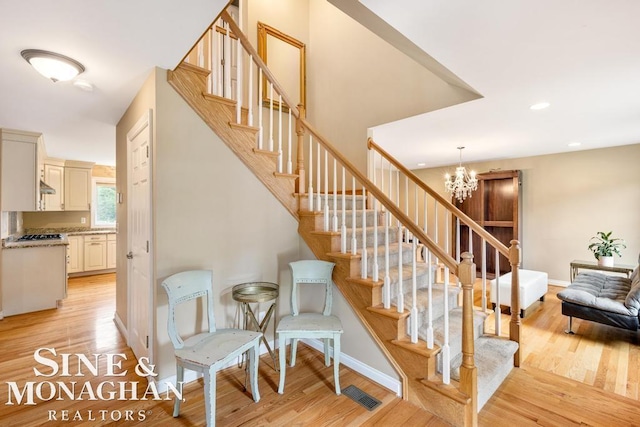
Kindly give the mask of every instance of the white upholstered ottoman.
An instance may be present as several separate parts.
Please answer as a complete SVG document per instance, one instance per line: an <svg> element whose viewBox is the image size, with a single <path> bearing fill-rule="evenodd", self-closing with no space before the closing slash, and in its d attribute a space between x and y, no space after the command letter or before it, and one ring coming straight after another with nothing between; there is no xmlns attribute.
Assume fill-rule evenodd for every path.
<svg viewBox="0 0 640 427"><path fill-rule="evenodd" d="M543 301L548 288L548 274L544 272L520 269L519 272L519 300L521 311L521 317L524 317L525 309L532 305L537 300ZM511 306L511 272L502 275L499 279L500 293L500 306ZM497 299L496 292L496 279L490 280L490 298L495 307Z"/></svg>

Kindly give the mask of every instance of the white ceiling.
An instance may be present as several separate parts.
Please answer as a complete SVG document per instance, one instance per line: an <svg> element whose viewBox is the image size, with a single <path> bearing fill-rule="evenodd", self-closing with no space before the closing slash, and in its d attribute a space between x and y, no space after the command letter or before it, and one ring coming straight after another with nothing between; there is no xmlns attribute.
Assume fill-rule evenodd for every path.
<svg viewBox="0 0 640 427"><path fill-rule="evenodd" d="M483 98L374 128L374 139L408 167L415 169L420 161L428 167L453 164L458 162L457 146L465 146L463 162L519 157L620 145L640 143L640 3L636 0L489 0L477 1L455 0L404 0L396 3L383 0L359 0L368 8L480 93ZM528 106L543 101L551 103L548 109L533 111ZM567 147L570 142L581 142L578 148Z"/></svg>
<svg viewBox="0 0 640 427"><path fill-rule="evenodd" d="M174 68L227 1L221 0L193 0L186 3L172 0L0 0L0 126L43 133L48 156L89 161L110 165L115 165L115 126L146 78L156 66L170 69ZM94 92L85 92L75 87L69 82L54 83L39 75L20 55L21 50L30 48L50 50L76 59L85 66L86 72L79 77L94 85Z"/></svg>
<svg viewBox="0 0 640 427"><path fill-rule="evenodd" d="M472 161L525 156L574 150L566 145L570 142L582 142L578 150L640 142L640 2L633 0L487 0L470 2L462 0L404 0L396 3L383 0L359 0L425 52L482 95L481 99L374 128L375 139L411 169L423 161L429 166L456 164L459 144L466 146L463 161ZM115 164L115 125L154 66L173 68L227 0L193 0L187 3L168 0L0 0L0 127L43 132L49 156ZM51 50L75 58L87 68L80 77L96 86L92 93L82 91L67 82L52 83L35 72L20 56L20 51L27 48ZM552 103L547 110L532 111L527 107L542 100ZM355 0L329 0L333 3L359 3Z"/></svg>

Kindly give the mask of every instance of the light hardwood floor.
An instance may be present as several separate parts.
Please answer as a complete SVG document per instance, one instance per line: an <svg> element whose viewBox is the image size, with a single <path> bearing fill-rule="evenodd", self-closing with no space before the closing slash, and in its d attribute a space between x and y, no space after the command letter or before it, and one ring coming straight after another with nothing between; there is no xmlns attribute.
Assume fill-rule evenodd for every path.
<svg viewBox="0 0 640 427"><path fill-rule="evenodd" d="M479 424L483 426L572 426L576 425L611 426L640 425L640 406L638 402L638 348L635 334L578 321L574 322L575 337L562 334L566 320L561 316L555 288L551 289L542 307L523 320L524 330L523 367L513 370L503 385L479 413ZM32 405L5 405L8 398L8 382L17 382L22 387L26 381L59 381L60 377L34 377L34 365L46 373L51 369L34 362L33 353L36 348L53 347L60 353L102 354L125 353L128 360L121 366L128 371L126 377L66 377L65 382L90 380L94 387L102 381L141 381L135 373L135 359L113 324L115 276L111 274L71 279L68 298L62 308L6 318L0 322L0 426L93 425L204 426L203 389L200 381L186 385L181 415L178 419L171 418L172 402L147 400L104 401L70 400L53 400ZM322 354L301 344L297 366L288 370L285 395L276 394L278 377L268 356L262 356L260 367L261 402L253 403L250 393L243 392L244 370L231 368L218 374L217 419L218 426L400 426L444 426L448 425L433 415L397 398L387 390L346 368L341 369L342 387L353 384L382 401L382 405L371 413L345 396L336 396L333 392L332 369L324 367ZM136 418L141 412L145 419L141 422L124 421L114 422L110 416L124 416L130 410ZM78 413L84 419L73 422L60 420L62 410L69 410L70 419ZM51 410L56 411L57 421L46 421ZM88 420L90 409L95 420ZM102 421L100 410L107 410ZM143 385L137 396L142 397ZM99 367L104 372L104 360Z"/></svg>

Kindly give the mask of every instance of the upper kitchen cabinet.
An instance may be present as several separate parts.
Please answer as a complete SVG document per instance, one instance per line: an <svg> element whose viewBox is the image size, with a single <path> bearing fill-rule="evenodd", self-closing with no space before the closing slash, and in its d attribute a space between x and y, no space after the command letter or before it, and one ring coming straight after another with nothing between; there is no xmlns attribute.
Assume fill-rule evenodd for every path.
<svg viewBox="0 0 640 427"><path fill-rule="evenodd" d="M77 161L66 160L65 164L64 173L64 211L89 211L91 200L91 173L94 163Z"/></svg>
<svg viewBox="0 0 640 427"><path fill-rule="evenodd" d="M0 207L1 211L36 211L40 209L40 169L39 154L42 149L42 134L33 132L21 131L6 129L0 129L1 141L0 186L1 190Z"/></svg>
<svg viewBox="0 0 640 427"><path fill-rule="evenodd" d="M60 211L64 210L64 170L65 160L47 158L44 160L43 175L44 182L55 190L55 194L43 194L42 210L49 211Z"/></svg>

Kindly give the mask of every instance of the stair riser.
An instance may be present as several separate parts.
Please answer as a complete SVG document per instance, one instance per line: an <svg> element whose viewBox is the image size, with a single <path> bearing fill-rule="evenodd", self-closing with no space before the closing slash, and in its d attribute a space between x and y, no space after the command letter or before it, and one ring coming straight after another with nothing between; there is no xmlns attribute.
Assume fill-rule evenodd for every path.
<svg viewBox="0 0 640 427"><path fill-rule="evenodd" d="M332 215L335 208L339 211L343 209L351 210L355 207L356 210L362 210L366 205L366 201L361 196L357 196L355 202L355 206L353 200L350 196L345 198L344 205L341 196L338 196L334 202L332 195L328 195L327 204ZM314 205L314 210L320 210L324 211L325 207L325 199L323 195L318 204L318 197L316 196L313 201Z"/></svg>
<svg viewBox="0 0 640 427"><path fill-rule="evenodd" d="M374 224L374 219L375 215L373 211L365 211L365 221L367 227L372 227ZM347 210L345 213L345 223L348 228L353 228L353 216L351 210ZM356 228L361 228L363 223L362 214L362 210L356 210ZM336 214L338 217L338 221L341 226L342 222L342 211L337 211ZM378 213L378 225L382 225L381 216ZM333 210L329 213L333 216Z"/></svg>
<svg viewBox="0 0 640 427"><path fill-rule="evenodd" d="M383 250L379 250L377 258L374 258L373 250L369 249L367 251L367 274L371 277L376 266L373 259L377 260L378 273L384 276L385 262L385 254ZM389 267L398 266L400 255L397 248L390 248L389 255ZM402 255L402 263L410 266L414 255L411 250L403 250Z"/></svg>
<svg viewBox="0 0 640 427"><path fill-rule="evenodd" d="M373 228L368 228L366 235L366 244L368 248L372 248L374 243L374 235L376 234ZM378 227L377 232L377 243L380 247L385 244L385 232L383 227ZM356 229L356 243L359 250L362 248L362 229ZM393 233L389 232L388 239L390 245L398 243L398 238L397 233ZM353 233L351 228L347 228L347 244L350 250L351 246Z"/></svg>

